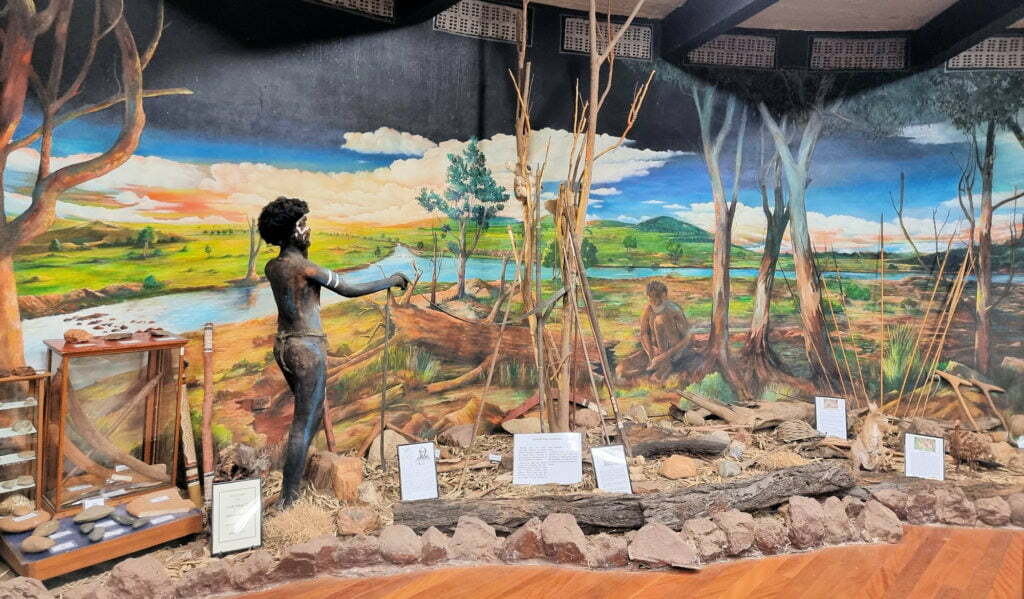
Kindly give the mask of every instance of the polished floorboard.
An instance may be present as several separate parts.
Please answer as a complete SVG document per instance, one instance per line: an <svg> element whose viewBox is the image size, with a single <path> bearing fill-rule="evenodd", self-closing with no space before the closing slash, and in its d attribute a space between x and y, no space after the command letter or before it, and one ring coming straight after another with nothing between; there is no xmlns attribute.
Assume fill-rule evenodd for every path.
<svg viewBox="0 0 1024 599"><path fill-rule="evenodd" d="M904 598L1024 599L1024 531L1013 530L907 527L904 539L897 545L862 545L830 548L807 553L710 565L700 572L656 571L646 572L592 571L544 566L490 566L445 568L377 578L349 579L319 578L244 596L248 599L359 599L394 598L398 599L581 598L777 598L781 599Z"/></svg>

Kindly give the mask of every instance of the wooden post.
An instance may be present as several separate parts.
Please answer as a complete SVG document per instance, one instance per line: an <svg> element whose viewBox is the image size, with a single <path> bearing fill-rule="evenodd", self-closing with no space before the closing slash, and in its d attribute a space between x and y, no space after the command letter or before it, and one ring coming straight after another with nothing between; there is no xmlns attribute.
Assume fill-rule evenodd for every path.
<svg viewBox="0 0 1024 599"><path fill-rule="evenodd" d="M203 464L203 487L205 503L208 509L212 502L212 485L214 477L214 448L212 432L212 420L214 393L213 384L213 359L214 347L212 323L205 323L204 328L204 342L203 353L204 375L204 396L201 437Z"/></svg>

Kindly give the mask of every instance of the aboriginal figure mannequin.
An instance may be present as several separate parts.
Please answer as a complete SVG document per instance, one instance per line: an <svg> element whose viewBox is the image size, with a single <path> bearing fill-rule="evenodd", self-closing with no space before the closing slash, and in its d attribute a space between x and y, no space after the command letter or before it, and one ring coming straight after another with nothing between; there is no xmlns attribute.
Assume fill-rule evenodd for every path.
<svg viewBox="0 0 1024 599"><path fill-rule="evenodd" d="M265 273L271 285L278 311L278 327L274 350L274 356L294 397L294 413L285 453L282 492L278 507L287 507L296 499L304 472L308 449L322 421L326 386L326 339L320 319L320 289L324 288L346 297L357 297L394 287L405 288L409 282L405 274L397 273L388 278L365 283L349 284L336 273L309 261L310 231L306 216L309 210L305 201L281 197L263 207L258 223L260 235L267 243L280 247L280 255L267 263Z"/></svg>

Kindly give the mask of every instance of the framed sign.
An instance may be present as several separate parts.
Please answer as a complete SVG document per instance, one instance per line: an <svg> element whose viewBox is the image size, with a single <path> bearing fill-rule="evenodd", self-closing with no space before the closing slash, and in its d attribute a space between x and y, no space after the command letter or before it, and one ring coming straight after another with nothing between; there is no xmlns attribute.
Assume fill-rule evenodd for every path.
<svg viewBox="0 0 1024 599"><path fill-rule="evenodd" d="M631 494L633 493L624 447L620 444L611 446L597 447L591 447L592 460L598 488L608 492Z"/></svg>
<svg viewBox="0 0 1024 599"><path fill-rule="evenodd" d="M514 439L513 484L519 485L566 484L576 484L582 481L582 436L578 433L540 433L536 434L515 434Z"/></svg>
<svg viewBox="0 0 1024 599"><path fill-rule="evenodd" d="M435 445L431 442L398 445L399 472L401 501L412 501L426 499L437 499L438 493Z"/></svg>
<svg viewBox="0 0 1024 599"><path fill-rule="evenodd" d="M938 480L944 480L944 438L908 433L905 436L904 454L905 458L905 476L914 477Z"/></svg>
<svg viewBox="0 0 1024 599"><path fill-rule="evenodd" d="M816 430L828 437L847 439L847 416L845 399L829 397L815 397Z"/></svg>
<svg viewBox="0 0 1024 599"><path fill-rule="evenodd" d="M212 484L211 553L215 555L259 547L262 543L262 508L261 479L256 478Z"/></svg>

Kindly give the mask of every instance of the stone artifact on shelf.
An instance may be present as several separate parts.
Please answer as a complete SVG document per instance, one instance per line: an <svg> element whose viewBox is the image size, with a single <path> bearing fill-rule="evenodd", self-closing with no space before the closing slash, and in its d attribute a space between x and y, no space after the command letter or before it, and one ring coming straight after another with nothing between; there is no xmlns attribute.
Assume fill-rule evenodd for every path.
<svg viewBox="0 0 1024 599"><path fill-rule="evenodd" d="M70 329L63 334L64 341L70 344L79 344L88 343L93 340L93 336L85 330L79 329Z"/></svg>

